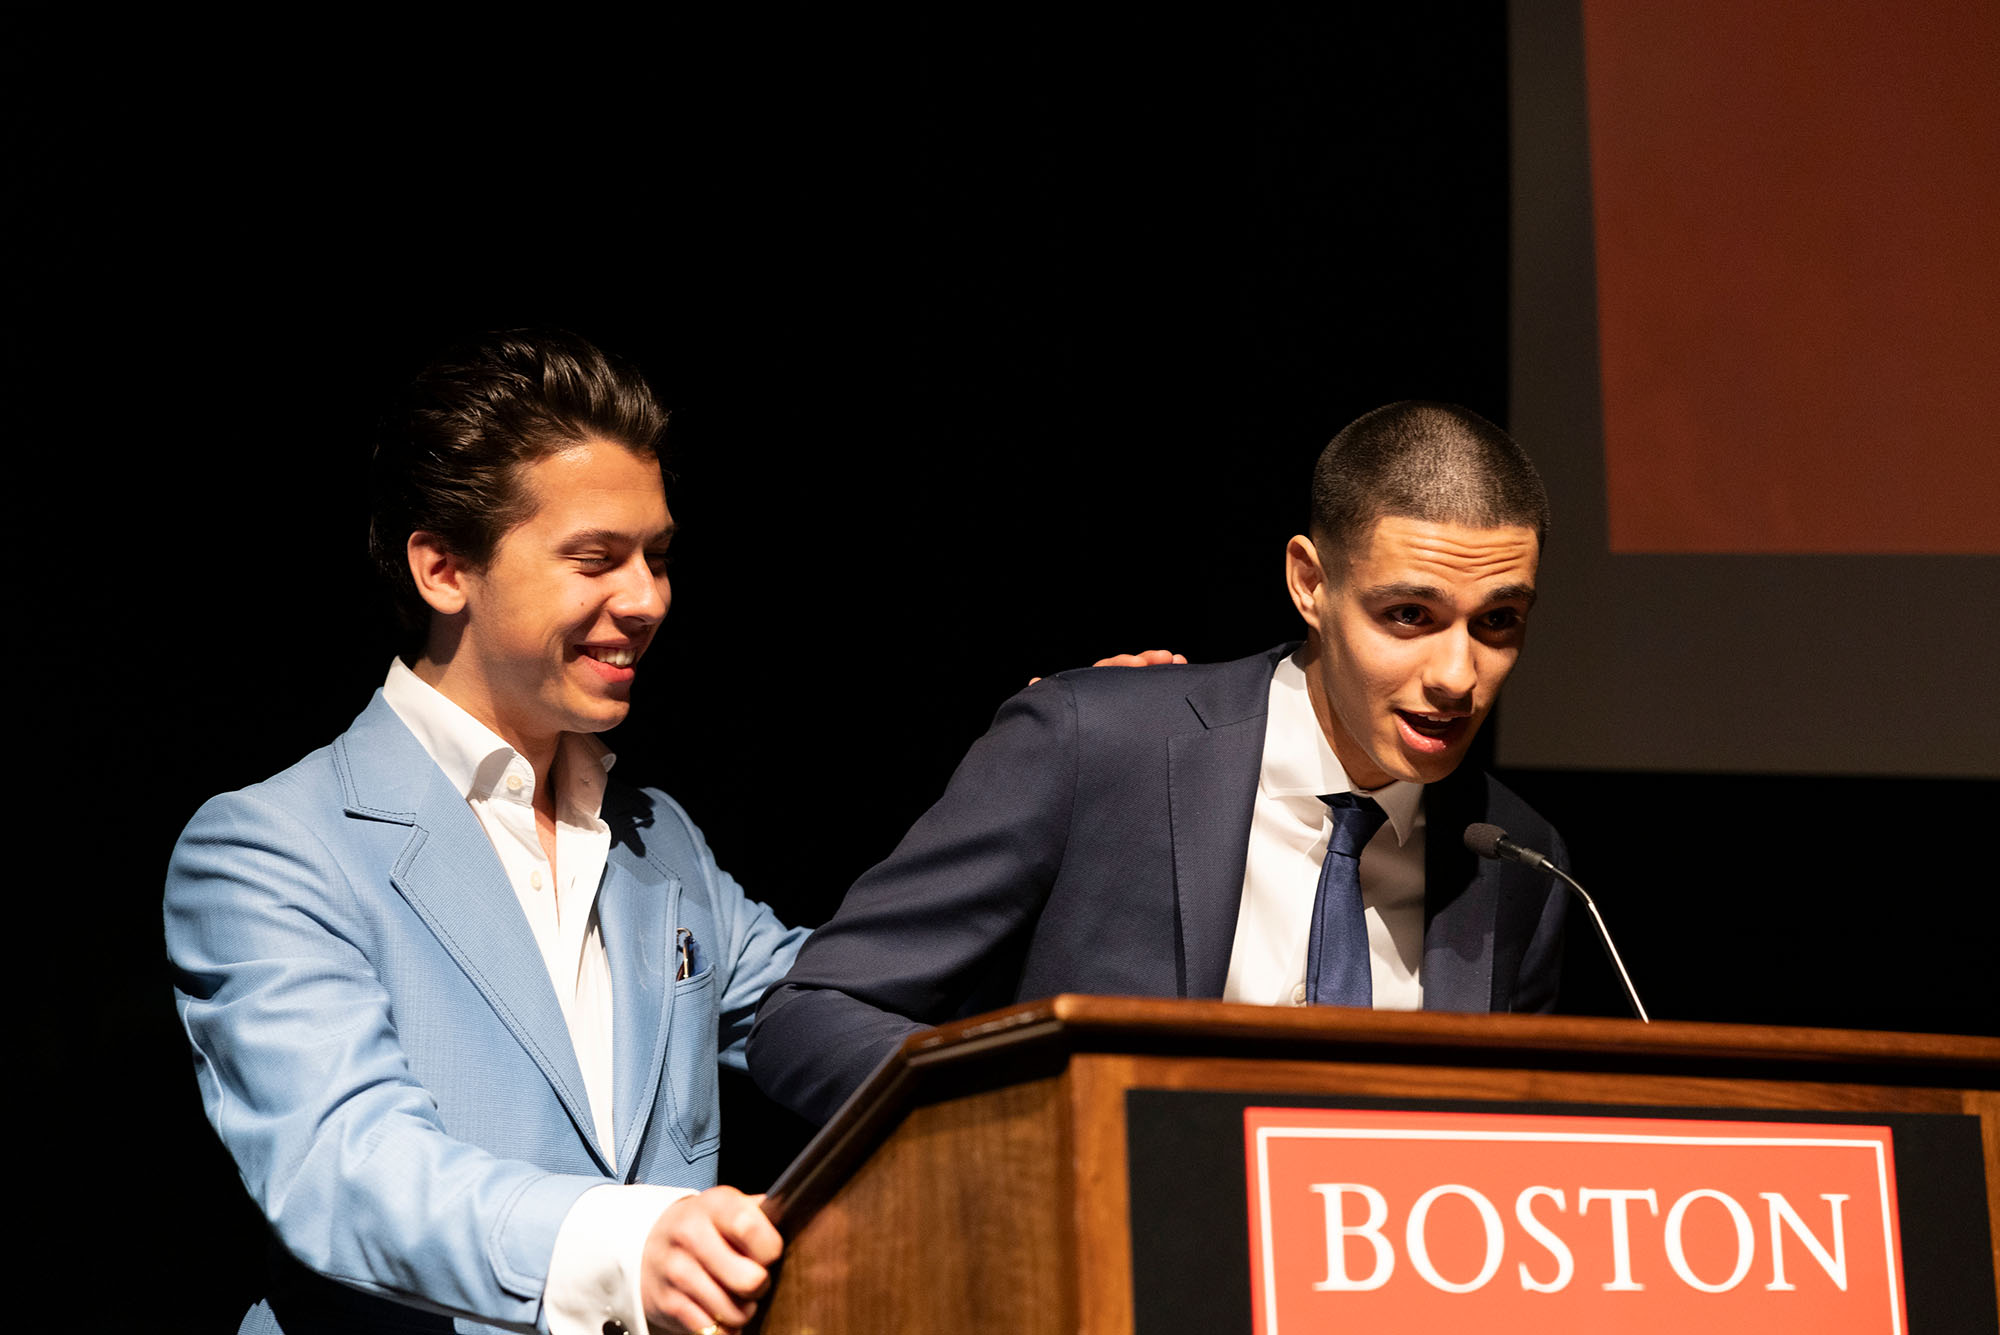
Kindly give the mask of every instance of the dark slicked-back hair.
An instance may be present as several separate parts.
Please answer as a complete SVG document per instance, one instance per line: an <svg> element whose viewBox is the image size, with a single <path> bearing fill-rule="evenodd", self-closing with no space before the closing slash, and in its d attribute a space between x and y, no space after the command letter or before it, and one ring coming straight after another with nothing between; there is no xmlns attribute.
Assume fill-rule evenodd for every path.
<svg viewBox="0 0 2000 1335"><path fill-rule="evenodd" d="M1550 514L1545 489L1529 458L1504 431L1473 412L1455 405L1407 400L1374 410L1351 422L1322 450L1313 473L1311 535L1324 563L1353 554L1367 542L1378 520L1391 516L1478 528L1527 526L1544 542Z"/></svg>
<svg viewBox="0 0 2000 1335"><path fill-rule="evenodd" d="M591 439L610 441L640 455L657 458L667 416L639 372L574 334L558 330L510 330L488 334L451 351L423 370L377 432L372 465L369 546L372 561L391 589L400 621L419 642L428 628L430 609L418 593L406 559L407 538L416 531L435 533L447 550L481 568L490 561L502 536L531 515L535 501L523 485L523 467Z"/></svg>

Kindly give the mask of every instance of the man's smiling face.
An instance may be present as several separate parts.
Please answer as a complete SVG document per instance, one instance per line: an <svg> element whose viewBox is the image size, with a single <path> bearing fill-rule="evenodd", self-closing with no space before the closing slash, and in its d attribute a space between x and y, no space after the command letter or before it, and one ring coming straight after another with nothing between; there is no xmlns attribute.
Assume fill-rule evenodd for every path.
<svg viewBox="0 0 2000 1335"><path fill-rule="evenodd" d="M1454 770L1492 707L1522 648L1538 565L1539 541L1530 527L1477 528L1390 516L1377 520L1367 542L1324 569L1315 546L1305 537L1293 537L1287 552L1288 581L1295 604L1313 631L1306 670L1311 699L1323 731L1354 785L1370 790L1394 780L1434 783Z"/></svg>
<svg viewBox="0 0 2000 1335"><path fill-rule="evenodd" d="M485 567L455 569L451 584L460 609L442 620L456 625L456 642L446 645L435 632L419 674L525 755L543 752L564 732L601 732L625 719L637 663L667 611L671 592L664 564L673 529L657 460L602 440L588 440L522 467L519 482L536 509L503 536Z"/></svg>

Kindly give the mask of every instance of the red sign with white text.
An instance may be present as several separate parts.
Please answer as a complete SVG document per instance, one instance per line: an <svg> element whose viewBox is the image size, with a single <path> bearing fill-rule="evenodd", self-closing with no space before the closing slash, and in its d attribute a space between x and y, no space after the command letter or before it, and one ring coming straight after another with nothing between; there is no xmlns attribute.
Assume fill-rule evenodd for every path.
<svg viewBox="0 0 2000 1335"><path fill-rule="evenodd" d="M1891 1135L1885 1126L1248 1107L1245 1120L1253 1315L1256 1335L1294 1335L1329 1330L1596 1332L1749 1335L1798 1330L1824 1335L1903 1335L1905 1318Z"/></svg>

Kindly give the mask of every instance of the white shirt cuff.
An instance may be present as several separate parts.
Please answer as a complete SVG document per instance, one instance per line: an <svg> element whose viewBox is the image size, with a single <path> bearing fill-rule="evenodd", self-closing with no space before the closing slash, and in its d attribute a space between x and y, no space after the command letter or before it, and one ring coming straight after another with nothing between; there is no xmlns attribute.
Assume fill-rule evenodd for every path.
<svg viewBox="0 0 2000 1335"><path fill-rule="evenodd" d="M640 1280L645 1241L662 1211L695 1191L662 1186L608 1184L591 1188L578 1197L560 1224L551 1259L543 1306L550 1335L601 1335L607 1322L614 1322L632 1335L644 1335L648 1328L641 1301Z"/></svg>

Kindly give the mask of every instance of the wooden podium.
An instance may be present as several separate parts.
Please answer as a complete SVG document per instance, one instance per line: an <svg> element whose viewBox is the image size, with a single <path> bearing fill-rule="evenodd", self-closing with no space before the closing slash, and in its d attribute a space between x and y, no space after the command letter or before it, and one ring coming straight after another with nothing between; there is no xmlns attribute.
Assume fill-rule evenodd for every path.
<svg viewBox="0 0 2000 1335"><path fill-rule="evenodd" d="M1127 1136L1128 1090L1216 1091L1304 1097L1335 1108L1344 1100L1593 1110L1731 1109L1839 1115L1953 1114L1978 1120L1974 1162L1983 1154L1986 1237L1967 1244L1998 1273L1990 1252L2000 1236L2000 1039L1538 1016L1373 1012L1065 995L1009 1008L916 1035L879 1069L776 1182L764 1207L788 1238L788 1252L760 1319L764 1335L927 1332L1133 1332L1135 1326L1133 1222ZM1959 1191L1977 1197L1976 1172L1965 1169ZM1996 1298L1982 1275L1977 1306Z"/></svg>

